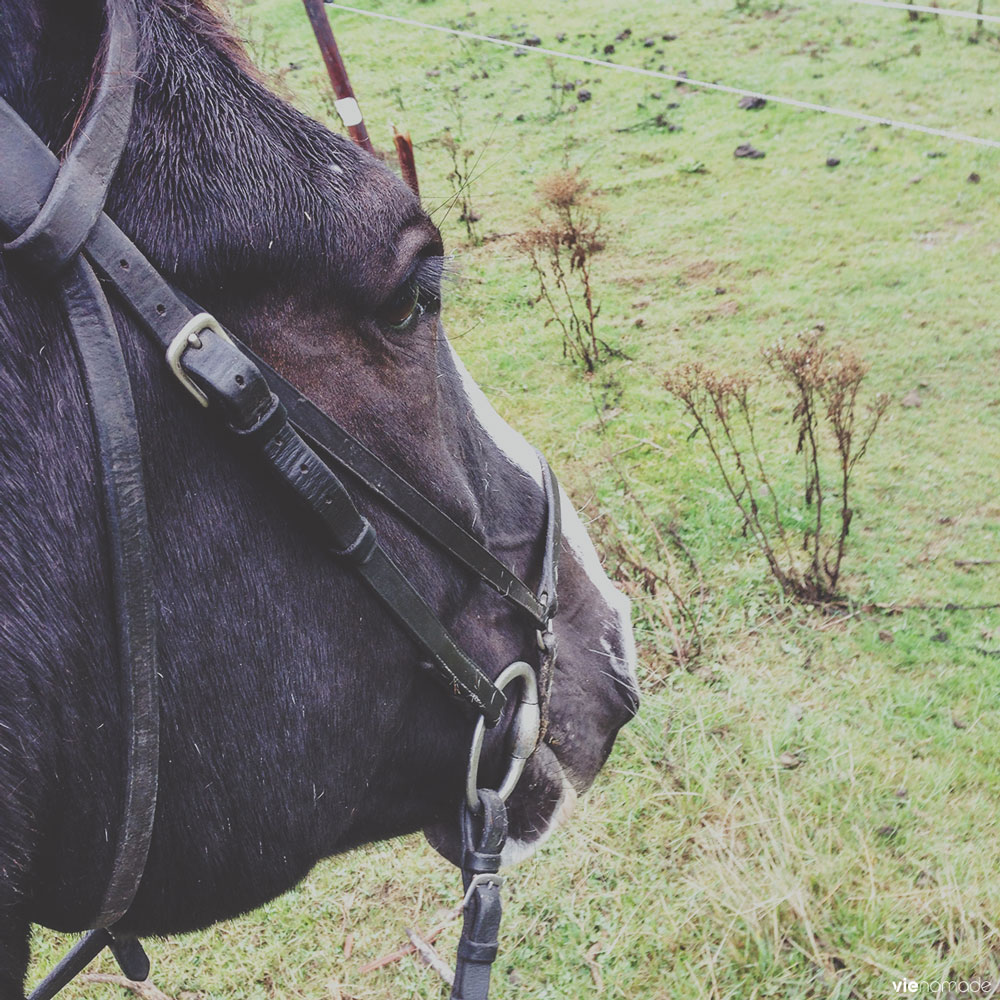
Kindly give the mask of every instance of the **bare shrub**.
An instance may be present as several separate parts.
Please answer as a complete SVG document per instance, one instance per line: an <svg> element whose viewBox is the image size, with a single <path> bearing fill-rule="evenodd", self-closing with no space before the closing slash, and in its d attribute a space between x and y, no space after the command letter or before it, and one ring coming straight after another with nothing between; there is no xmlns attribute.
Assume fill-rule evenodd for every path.
<svg viewBox="0 0 1000 1000"><path fill-rule="evenodd" d="M603 464L613 470L622 504L614 516L606 510L595 519L598 528L593 537L602 551L602 562L649 623L654 641L663 633L659 626L665 626L670 638L661 651L684 669L692 670L703 647L702 624L707 598L703 575L693 555L684 542L676 524L654 516L647 507L620 457L620 451L605 417L605 408L591 395L604 446Z"/></svg>
<svg viewBox="0 0 1000 1000"><path fill-rule="evenodd" d="M476 171L484 153L472 149L465 137L462 88L455 86L442 90L442 98L452 117L452 124L446 127L437 140L448 156L452 166L447 178L452 194L446 203L447 207L445 218L457 206L460 210L459 219L465 227L469 242L477 247L483 241L475 225L482 217L473 205L472 184L478 175Z"/></svg>
<svg viewBox="0 0 1000 1000"><path fill-rule="evenodd" d="M850 501L853 474L887 408L889 399L881 393L862 409L858 395L870 367L847 347L828 349L818 331L810 331L789 344L781 341L763 351L765 367L788 389L795 403L790 423L796 431L794 454L801 456L803 471L801 503L806 515L798 520L802 543L793 537L794 511L780 501L759 444L763 432L752 398L758 379L746 374L721 373L700 363L683 365L666 375L663 386L682 403L707 442L728 493L741 515L744 532L752 536L784 594L818 604L836 600L846 545L854 514Z"/></svg>
<svg viewBox="0 0 1000 1000"><path fill-rule="evenodd" d="M460 139L456 138L450 129L446 129L439 139L440 144L448 153L452 166L447 178L452 190L451 207L458 206L460 209L459 220L464 224L470 243L478 246L482 241L475 224L482 218L474 208L472 200L472 183L474 171L479 158L475 150L465 147Z"/></svg>
<svg viewBox="0 0 1000 1000"><path fill-rule="evenodd" d="M604 248L601 215L587 181L574 169L558 171L539 182L538 189L543 225L521 234L517 240L518 249L527 255L538 284L538 295L534 302L545 302L552 314L546 323L557 322L563 334L563 354L592 374L603 359L622 354L597 335L597 327L600 305L595 302L591 267L593 257Z"/></svg>
<svg viewBox="0 0 1000 1000"><path fill-rule="evenodd" d="M638 513L648 536L641 542L619 521L605 517L596 535L602 550L602 562L609 567L610 573L638 608L642 617L666 627L670 642L663 651L682 668L691 670L703 646L702 623L706 594L700 570L674 524L661 525L651 518L632 492L626 497L633 512Z"/></svg>

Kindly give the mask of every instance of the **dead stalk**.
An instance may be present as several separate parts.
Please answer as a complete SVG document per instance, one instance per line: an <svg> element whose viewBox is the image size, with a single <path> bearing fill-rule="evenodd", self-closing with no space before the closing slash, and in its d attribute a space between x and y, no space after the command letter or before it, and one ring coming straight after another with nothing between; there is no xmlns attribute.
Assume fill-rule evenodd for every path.
<svg viewBox="0 0 1000 1000"><path fill-rule="evenodd" d="M750 402L756 380L743 375L723 374L700 364L683 365L667 375L664 384L668 392L679 399L705 439L727 491L740 514L745 532L753 538L784 594L813 603L835 603L854 510L851 505L852 477L888 407L888 398L879 394L868 407L868 421L860 419L859 392L869 369L849 348L829 349L817 329L799 336L791 345L779 342L763 352L764 363L790 392L794 402L791 422L796 431L794 451L803 461L802 509L806 511L799 558L794 553L785 524L788 514L782 507L759 444L758 418ZM757 496L760 489L770 495L769 516L765 517ZM835 524L831 524L828 500L839 495ZM834 475L826 471L831 465L837 469Z"/></svg>

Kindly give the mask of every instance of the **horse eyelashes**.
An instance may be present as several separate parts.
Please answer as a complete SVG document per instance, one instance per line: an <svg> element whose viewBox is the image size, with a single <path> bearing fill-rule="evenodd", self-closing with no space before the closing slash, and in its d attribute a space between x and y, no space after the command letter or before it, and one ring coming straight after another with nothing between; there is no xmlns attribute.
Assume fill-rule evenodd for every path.
<svg viewBox="0 0 1000 1000"><path fill-rule="evenodd" d="M414 272L411 280L416 283L425 301L437 301L440 297L441 286L444 279L452 276L451 261L441 256L429 256L421 259Z"/></svg>
<svg viewBox="0 0 1000 1000"><path fill-rule="evenodd" d="M441 281L445 273L445 262L443 257L436 256L421 258L411 274L399 289L387 302L380 307L376 315L379 321L395 330L406 330L416 322L428 308L435 308L439 305Z"/></svg>

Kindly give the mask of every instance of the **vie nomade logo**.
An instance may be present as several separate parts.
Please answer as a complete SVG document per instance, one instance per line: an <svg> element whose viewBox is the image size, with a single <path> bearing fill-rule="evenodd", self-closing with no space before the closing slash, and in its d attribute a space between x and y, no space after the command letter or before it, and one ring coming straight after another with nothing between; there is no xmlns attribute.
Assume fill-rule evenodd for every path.
<svg viewBox="0 0 1000 1000"><path fill-rule="evenodd" d="M905 978L900 980L892 980L893 991L897 994L915 994L919 992L926 992L931 994L982 995L991 995L995 988L995 984L990 981L977 978L968 981L962 980L914 980Z"/></svg>

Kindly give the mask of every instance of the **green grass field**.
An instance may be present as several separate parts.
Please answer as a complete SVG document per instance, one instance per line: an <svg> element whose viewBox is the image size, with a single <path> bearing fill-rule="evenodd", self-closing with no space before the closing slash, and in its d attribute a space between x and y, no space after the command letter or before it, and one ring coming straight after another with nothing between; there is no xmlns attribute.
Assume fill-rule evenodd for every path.
<svg viewBox="0 0 1000 1000"><path fill-rule="evenodd" d="M704 573L703 650L681 670L657 602L636 591L644 704L572 824L510 878L495 998L860 998L894 996L893 979L946 980L1000 979L1000 319L999 150L781 106L739 110L736 97L333 12L333 24L376 145L388 150L390 122L412 131L423 195L455 256L458 278L447 288L446 321L457 348L500 411L547 454L598 535L614 530L651 561L660 558L637 498L655 525L674 525ZM515 40L536 35L544 46L623 63L1000 139L1000 26L961 21L828 0L772 5L746 0L679 0L669 5L568 0L544 6L472 0L367 0L368 8ZM665 370L691 359L754 368L763 345L822 324L830 343L850 342L872 363L868 386L894 400L855 481L855 516L845 568L846 606L829 615L784 601L747 538L701 441L660 385ZM406 943L404 926L426 931L459 900L457 874L416 837L325 862L297 890L244 918L183 939L150 943L156 984L172 998L442 998L442 981L410 956L369 974L360 968ZM560 167L578 168L600 194L608 245L594 265L602 334L627 352L588 380L562 358L558 332L533 300L531 272L511 237L537 224L536 182ZM233 0L230 7L258 58L302 107L332 123L317 51L298 0ZM483 243L473 245L450 203L446 128L475 156L471 194ZM769 387L762 413L780 490L791 497L799 474L788 445L790 405ZM67 942L39 932L37 976ZM69 998L109 995L115 987L73 985ZM437 943L450 962L459 929L454 922ZM733 158L745 141L766 153L759 161ZM900 404L915 389L921 406Z"/></svg>

